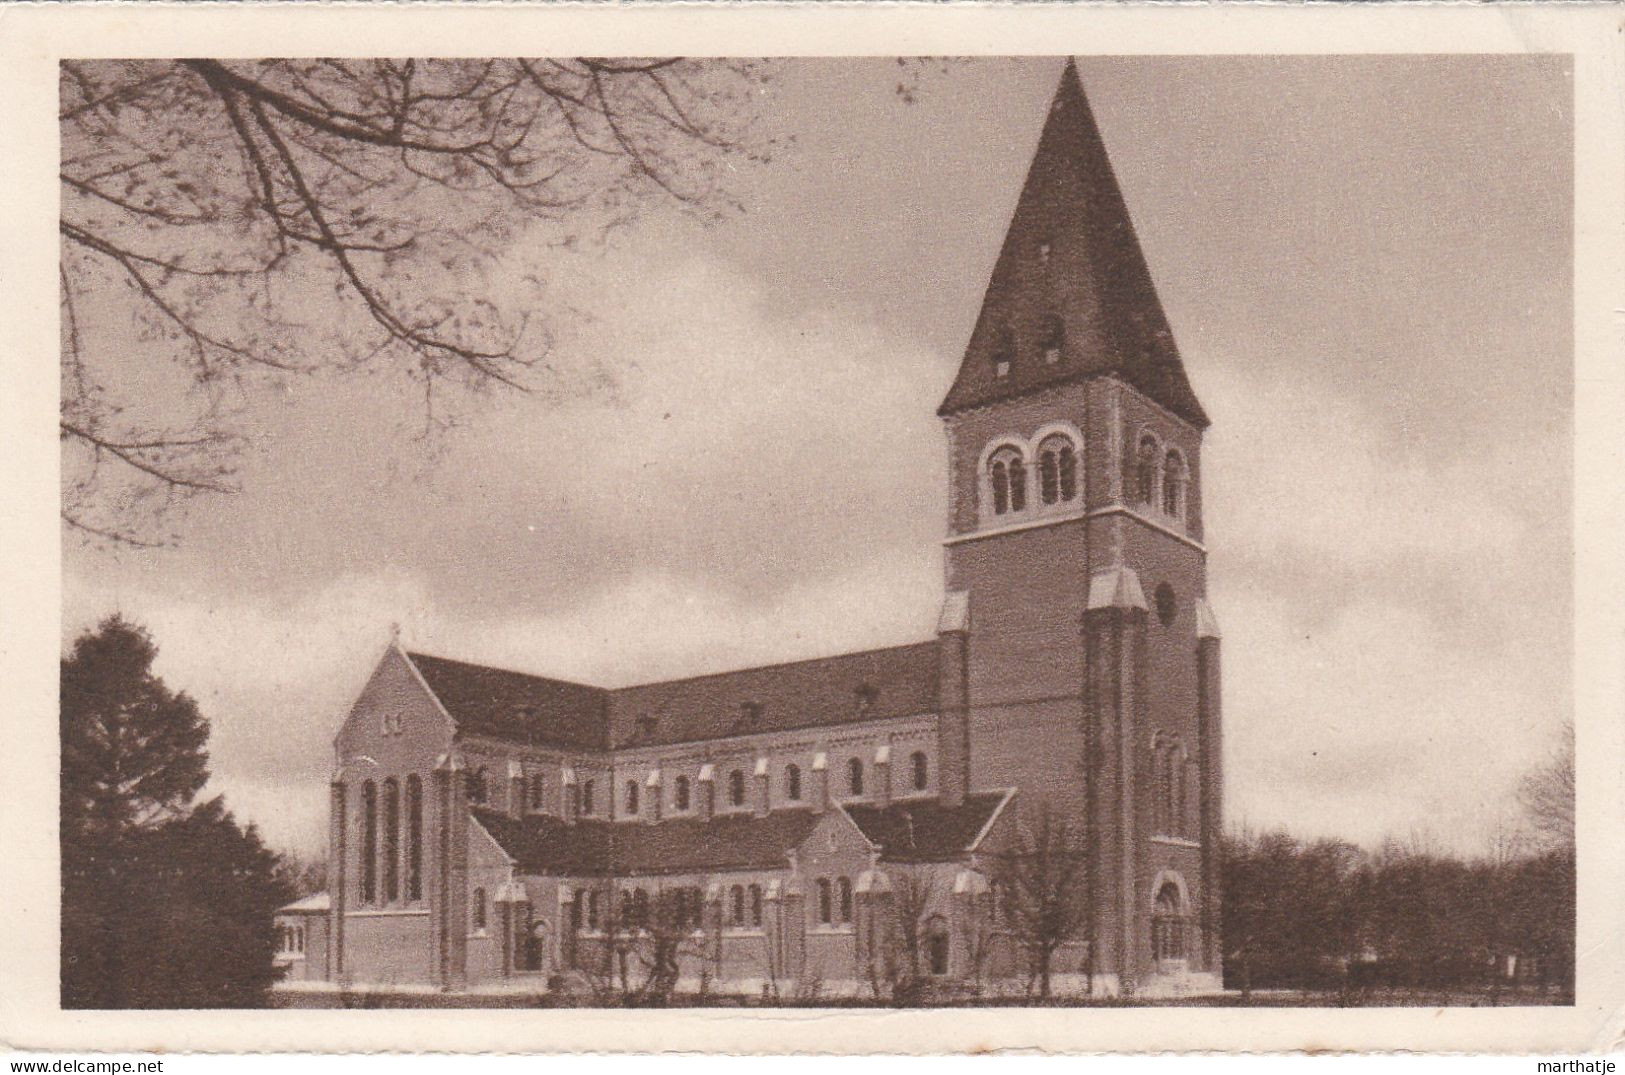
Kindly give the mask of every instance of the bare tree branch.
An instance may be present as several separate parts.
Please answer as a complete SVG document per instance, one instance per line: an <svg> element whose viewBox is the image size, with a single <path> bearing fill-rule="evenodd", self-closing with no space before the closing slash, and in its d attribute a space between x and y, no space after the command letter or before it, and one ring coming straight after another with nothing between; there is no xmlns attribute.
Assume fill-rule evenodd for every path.
<svg viewBox="0 0 1625 1075"><path fill-rule="evenodd" d="M479 290L515 229L535 221L558 232L561 246L607 229L652 205L694 211L730 203L724 189L733 161L765 159L750 121L765 68L732 60L226 60L74 60L61 63L63 394L64 485L64 524L79 533L135 545L162 544L152 528L178 495L225 491L240 438L231 435L216 386L227 382L250 399L262 377L370 367L391 369L421 385L426 432L444 425L441 381L463 389L533 390L539 376L560 376L546 349L552 310L499 310ZM128 352L132 325L141 343L165 353L197 390L156 395Z"/></svg>

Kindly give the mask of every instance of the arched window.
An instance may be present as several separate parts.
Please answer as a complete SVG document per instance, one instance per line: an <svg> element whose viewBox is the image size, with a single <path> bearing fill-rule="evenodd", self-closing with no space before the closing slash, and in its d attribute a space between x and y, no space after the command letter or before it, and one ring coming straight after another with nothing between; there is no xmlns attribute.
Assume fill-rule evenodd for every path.
<svg viewBox="0 0 1625 1075"><path fill-rule="evenodd" d="M794 764L786 766L785 775L785 798L790 801L800 801L802 792L801 787L801 772L798 766Z"/></svg>
<svg viewBox="0 0 1625 1075"><path fill-rule="evenodd" d="M646 890L640 887L633 890L632 909L632 923L639 928L646 928L649 922L649 898Z"/></svg>
<svg viewBox="0 0 1625 1075"><path fill-rule="evenodd" d="M512 798L512 809L523 810L528 800L528 785L524 776L520 775L510 779L510 794Z"/></svg>
<svg viewBox="0 0 1625 1075"><path fill-rule="evenodd" d="M1070 438L1060 435L1046 437L1039 447L1039 489L1041 501L1046 505L1069 502L1077 496L1077 460L1075 448Z"/></svg>
<svg viewBox="0 0 1625 1075"><path fill-rule="evenodd" d="M595 782L591 778L584 782L581 791L581 808L583 814L590 815L595 812Z"/></svg>
<svg viewBox="0 0 1625 1075"><path fill-rule="evenodd" d="M1176 450L1170 450L1166 455L1164 469L1162 507L1166 515L1183 520L1185 513L1185 505L1188 474L1182 455Z"/></svg>
<svg viewBox="0 0 1625 1075"><path fill-rule="evenodd" d="M1157 586L1153 593L1153 598L1158 620L1165 628L1172 625L1178 615L1178 604L1177 597L1172 587L1168 582L1164 581Z"/></svg>
<svg viewBox="0 0 1625 1075"><path fill-rule="evenodd" d="M1171 834L1173 784L1172 769L1173 747L1159 735L1153 754L1154 778L1153 827L1158 834Z"/></svg>
<svg viewBox="0 0 1625 1075"><path fill-rule="evenodd" d="M923 752L917 751L912 754L910 759L912 775L912 784L915 791L923 791L927 789L929 773L927 757Z"/></svg>
<svg viewBox="0 0 1625 1075"><path fill-rule="evenodd" d="M544 780L540 772L530 775L528 782L529 808L534 812L539 812L545 809Z"/></svg>
<svg viewBox="0 0 1625 1075"><path fill-rule="evenodd" d="M728 779L728 793L730 805L737 807L745 804L746 789L744 774L739 768L730 771Z"/></svg>
<svg viewBox="0 0 1625 1075"><path fill-rule="evenodd" d="M846 877L840 877L837 883L839 902L838 906L839 914L839 921L844 924L852 922L853 904L853 890L851 880Z"/></svg>
<svg viewBox="0 0 1625 1075"><path fill-rule="evenodd" d="M1013 447L1003 447L991 456L989 473L994 513L998 515L1024 511L1026 504L1026 468L1020 452Z"/></svg>
<svg viewBox="0 0 1625 1075"><path fill-rule="evenodd" d="M1172 752L1170 763L1172 791L1170 808L1172 820L1169 829L1170 833L1182 836L1189 835L1187 821L1187 797L1186 766L1182 748Z"/></svg>
<svg viewBox="0 0 1625 1075"><path fill-rule="evenodd" d="M742 927L745 922L745 892L742 885L733 885L729 892L729 924L735 927Z"/></svg>
<svg viewBox="0 0 1625 1075"><path fill-rule="evenodd" d="M360 897L362 902L369 903L376 899L377 889L377 788L373 781L367 780L363 786L361 809L362 817L362 837L360 853Z"/></svg>
<svg viewBox="0 0 1625 1075"><path fill-rule="evenodd" d="M1017 456L1009 461L1008 470L1010 509L1014 514L1026 510L1026 469L1024 461Z"/></svg>
<svg viewBox="0 0 1625 1075"><path fill-rule="evenodd" d="M850 795L859 796L864 793L864 774L862 761L857 758L851 758L848 764L848 787Z"/></svg>
<svg viewBox="0 0 1625 1075"><path fill-rule="evenodd" d="M625 810L628 815L635 815L639 812L640 798L640 791L638 782L634 779L625 781L625 793L624 800Z"/></svg>
<svg viewBox="0 0 1625 1075"><path fill-rule="evenodd" d="M483 804L487 802L488 796L488 786L487 769L482 766L467 773L466 783L467 797L470 802L476 804Z"/></svg>
<svg viewBox="0 0 1625 1075"><path fill-rule="evenodd" d="M947 921L941 914L930 916L925 925L925 946L929 973L934 976L943 976L949 974L950 954L950 937Z"/></svg>
<svg viewBox="0 0 1625 1075"><path fill-rule="evenodd" d="M475 887L471 896L471 913L472 931L476 933L483 933L487 927L487 917L486 890L482 887Z"/></svg>
<svg viewBox="0 0 1625 1075"><path fill-rule="evenodd" d="M423 807L421 781L417 774L408 774L405 786L407 830L405 890L407 900L416 901L422 899L422 871Z"/></svg>
<svg viewBox="0 0 1625 1075"><path fill-rule="evenodd" d="M1058 316L1050 315L1044 319L1041 346L1045 363L1051 365L1057 364L1060 359L1064 341L1065 329L1064 322Z"/></svg>
<svg viewBox="0 0 1625 1075"><path fill-rule="evenodd" d="M382 856L383 898L385 902L393 902L399 899L400 807L398 782L393 776L383 782L383 852Z"/></svg>
<svg viewBox="0 0 1625 1075"><path fill-rule="evenodd" d="M674 808L678 811L687 811L691 806L690 783L688 777L679 775L674 782Z"/></svg>
<svg viewBox="0 0 1625 1075"><path fill-rule="evenodd" d="M1158 500L1157 494L1159 459L1160 452L1156 438L1147 432L1140 438L1136 460L1136 480L1135 497L1138 502L1147 505L1155 505Z"/></svg>
<svg viewBox="0 0 1625 1075"><path fill-rule="evenodd" d="M600 927L600 908L599 893L595 888L586 893L586 921L588 930L597 931Z"/></svg>
<svg viewBox="0 0 1625 1075"><path fill-rule="evenodd" d="M1155 901L1152 924L1152 944L1154 958L1158 960L1173 960L1186 958L1186 946L1183 902L1178 885L1172 881L1168 881L1159 889Z"/></svg>
<svg viewBox="0 0 1625 1075"><path fill-rule="evenodd" d="M753 927L761 927L763 923L763 888L758 884L751 884L749 888L750 910L750 922Z"/></svg>
<svg viewBox="0 0 1625 1075"><path fill-rule="evenodd" d="M833 909L832 890L830 881L826 878L818 878L817 883L817 899L818 923L825 925L832 925Z"/></svg>

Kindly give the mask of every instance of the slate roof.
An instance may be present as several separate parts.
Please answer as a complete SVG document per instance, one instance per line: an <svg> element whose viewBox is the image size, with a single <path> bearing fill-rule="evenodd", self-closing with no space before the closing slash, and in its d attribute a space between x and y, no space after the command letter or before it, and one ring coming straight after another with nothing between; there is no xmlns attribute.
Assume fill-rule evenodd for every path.
<svg viewBox="0 0 1625 1075"><path fill-rule="evenodd" d="M1157 402L1202 428L1210 424L1190 385L1102 139L1073 63L1069 61L1058 87L960 369L938 412L943 415L1107 374L1116 374ZM1050 320L1058 318L1064 330L1060 359L1052 365L1041 355ZM1012 361L1005 377L995 374L994 354L1010 354ZM1053 253L1048 269L1040 264L1038 248L1047 241Z"/></svg>
<svg viewBox="0 0 1625 1075"><path fill-rule="evenodd" d="M722 815L707 823L696 819L678 819L655 823L584 821L572 825L550 815L528 815L520 820L494 810L474 808L474 817L524 872L567 876L684 873L737 869L787 867L789 852L800 845L818 823L819 816L807 810L778 811L761 818L753 815Z"/></svg>
<svg viewBox="0 0 1625 1075"><path fill-rule="evenodd" d="M532 745L591 750L688 742L730 736L835 725L932 713L938 706L939 645L933 641L615 689L607 689L416 653L406 654L461 731Z"/></svg>
<svg viewBox="0 0 1625 1075"><path fill-rule="evenodd" d="M939 644L935 641L624 688L610 692L611 741L616 748L646 744L656 745L933 713L938 706Z"/></svg>
<svg viewBox="0 0 1625 1075"><path fill-rule="evenodd" d="M416 653L407 655L462 732L482 734L524 744L598 750L606 747L606 691L600 688Z"/></svg>
<svg viewBox="0 0 1625 1075"><path fill-rule="evenodd" d="M1009 795L1007 791L968 795L960 806L948 807L935 800L895 802L885 806L848 804L844 808L868 840L881 848L881 860L893 862L939 862L957 859L969 851L987 824L996 814Z"/></svg>

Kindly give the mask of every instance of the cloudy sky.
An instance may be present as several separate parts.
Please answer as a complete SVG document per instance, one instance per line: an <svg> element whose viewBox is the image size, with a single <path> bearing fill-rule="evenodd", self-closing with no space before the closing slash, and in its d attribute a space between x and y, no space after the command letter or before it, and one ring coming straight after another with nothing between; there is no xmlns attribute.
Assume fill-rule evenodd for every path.
<svg viewBox="0 0 1625 1075"><path fill-rule="evenodd" d="M297 383L244 416L256 440L237 496L195 506L177 548L153 552L65 544L64 642L114 609L150 627L161 648L159 673L198 698L212 722L215 784L276 843L310 853L321 847L331 737L397 620L408 644L445 655L611 685L929 638L941 595L946 453L934 411L955 370L1062 64L1059 59L977 60L928 74L913 104L900 98L891 61L789 62L760 106L767 131L796 137L771 163L736 177L744 212L710 227L655 212L602 247L560 254L534 234L509 252L580 313L561 327L558 363L614 370L614 389L563 402L508 397L476 411L431 460L410 439L414 401L378 380ZM1224 628L1228 820L1367 841L1422 832L1471 852L1511 810L1511 789L1571 710L1571 81L1563 59L1505 57L1085 59L1079 67L1194 385L1213 419L1205 459L1211 597Z"/></svg>

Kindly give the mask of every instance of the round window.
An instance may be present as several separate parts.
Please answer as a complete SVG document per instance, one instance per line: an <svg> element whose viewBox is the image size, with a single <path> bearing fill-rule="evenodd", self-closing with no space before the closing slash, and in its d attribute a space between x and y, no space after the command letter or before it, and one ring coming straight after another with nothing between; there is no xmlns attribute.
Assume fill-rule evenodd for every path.
<svg viewBox="0 0 1625 1075"><path fill-rule="evenodd" d="M1164 627L1170 626L1177 615L1177 607L1175 594L1172 588L1168 583L1164 582L1157 587L1154 596L1158 618Z"/></svg>

